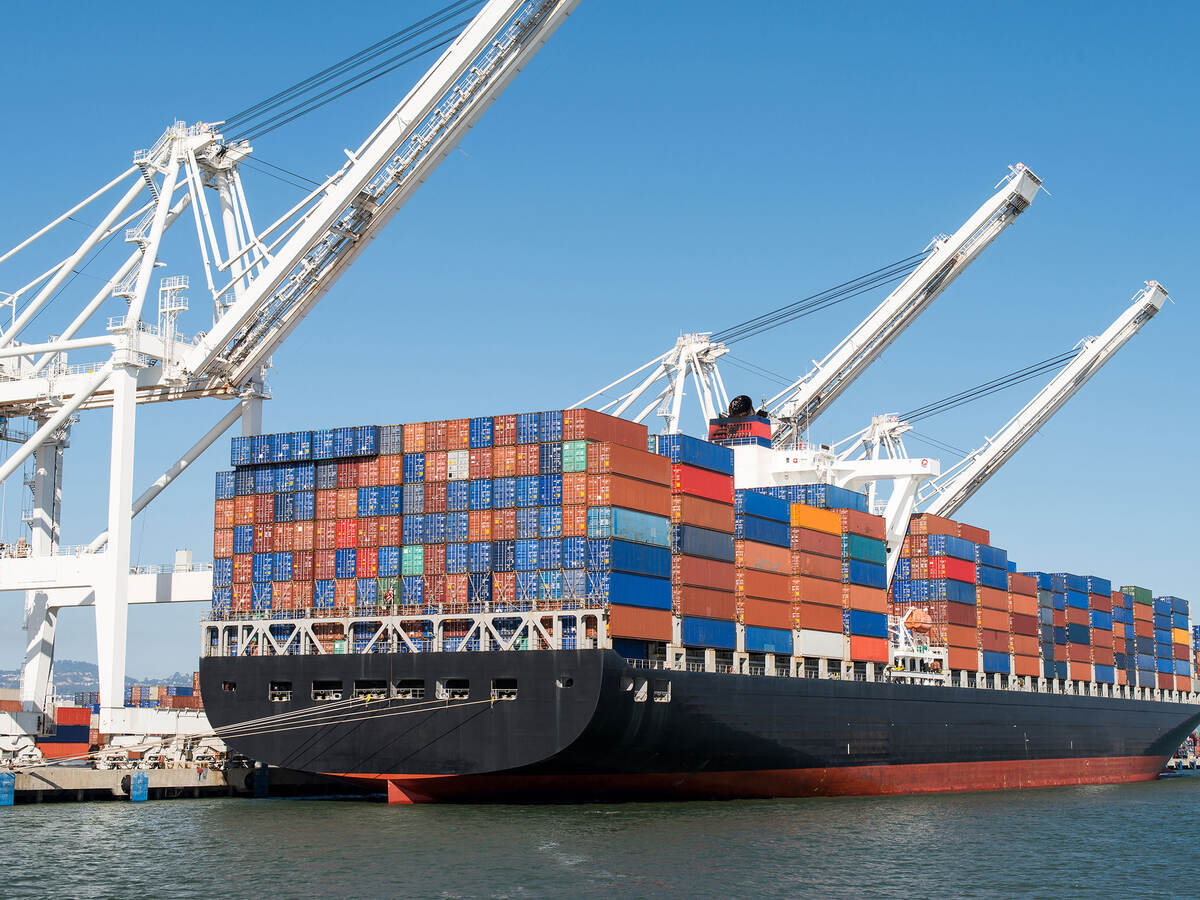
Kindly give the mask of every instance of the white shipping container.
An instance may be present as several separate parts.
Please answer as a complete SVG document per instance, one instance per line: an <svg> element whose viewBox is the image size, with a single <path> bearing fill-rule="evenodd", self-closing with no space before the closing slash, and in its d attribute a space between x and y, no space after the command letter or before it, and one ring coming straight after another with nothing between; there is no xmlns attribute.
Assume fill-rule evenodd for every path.
<svg viewBox="0 0 1200 900"><path fill-rule="evenodd" d="M469 478L469 450L454 450L447 453L447 476L448 480L464 480Z"/></svg>
<svg viewBox="0 0 1200 900"><path fill-rule="evenodd" d="M819 631L808 629L801 629L797 641L796 655L807 657L833 658L840 659L845 657L845 640L843 634Z"/></svg>

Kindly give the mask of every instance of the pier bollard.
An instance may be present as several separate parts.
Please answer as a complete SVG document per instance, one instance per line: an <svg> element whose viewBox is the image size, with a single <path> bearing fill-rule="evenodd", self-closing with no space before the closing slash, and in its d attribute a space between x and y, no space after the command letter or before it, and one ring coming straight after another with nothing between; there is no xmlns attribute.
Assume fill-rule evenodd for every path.
<svg viewBox="0 0 1200 900"><path fill-rule="evenodd" d="M15 797L15 774L11 773L0 774L0 807L13 806Z"/></svg>
<svg viewBox="0 0 1200 900"><path fill-rule="evenodd" d="M130 780L130 802L146 802L148 799L148 772L135 770L131 773Z"/></svg>

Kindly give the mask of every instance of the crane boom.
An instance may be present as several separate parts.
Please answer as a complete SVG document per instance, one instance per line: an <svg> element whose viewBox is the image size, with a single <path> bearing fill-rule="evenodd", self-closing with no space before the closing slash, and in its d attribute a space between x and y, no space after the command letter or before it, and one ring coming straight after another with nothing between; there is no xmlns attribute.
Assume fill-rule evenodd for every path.
<svg viewBox="0 0 1200 900"><path fill-rule="evenodd" d="M393 111L350 157L338 175L319 189L325 195L182 364L191 375L206 375L235 386L246 382L424 180L577 5L578 0L491 0Z"/></svg>
<svg viewBox="0 0 1200 900"><path fill-rule="evenodd" d="M951 517L981 487L1077 392L1160 310L1168 295L1160 284L1151 280L1134 297L1131 303L1103 334L1085 341L1079 354L1066 366L1019 412L998 432L939 479L925 485L918 494L918 503L929 502L925 511L942 516Z"/></svg>
<svg viewBox="0 0 1200 900"><path fill-rule="evenodd" d="M794 446L807 427L869 366L1032 201L1041 186L1041 180L1021 164L1014 165L1002 188L982 206L951 236L937 241L932 253L836 347L806 374L766 403L776 423L774 439L778 446Z"/></svg>

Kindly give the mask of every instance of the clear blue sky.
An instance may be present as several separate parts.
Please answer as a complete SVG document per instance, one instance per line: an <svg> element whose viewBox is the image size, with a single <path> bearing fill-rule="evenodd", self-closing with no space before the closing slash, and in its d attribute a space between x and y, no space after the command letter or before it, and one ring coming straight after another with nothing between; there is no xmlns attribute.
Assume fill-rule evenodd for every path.
<svg viewBox="0 0 1200 900"><path fill-rule="evenodd" d="M1049 189L819 423L823 440L852 433L874 412L901 411L1063 350L1106 327L1146 279L1160 279L1177 299L962 511L961 518L986 526L1022 567L1090 572L1198 600L1195 504L1197 285L1197 67L1191 42L1200 24L1195 4L756 4L586 1L276 356L265 426L273 431L348 423L407 421L564 406L667 348L680 330L718 329L911 253L962 223L1014 161L1029 164ZM359 4L345 17L314 1L247 5L232 20L168 6L151 14L87 3L18 6L6 11L0 243L8 247L127 166L133 149L151 144L172 119L218 120L419 18L438 3ZM331 172L420 74L411 67L260 141L257 156L315 178ZM212 473L229 462L224 441L136 522L134 543L141 562L167 561L177 545L210 556ZM67 466L64 544L86 542L102 527L108 415L94 412L76 427ZM786 375L806 370L880 298L875 294L738 347L738 356ZM130 673L150 675L193 667L200 607L135 611L131 618ZM1029 384L925 423L919 431L962 448L974 447L1034 393ZM217 408L139 409L138 491L184 448L176 426ZM18 665L23 641L19 596L0 596L0 668ZM59 656L95 658L88 611L62 617ZM260 224L298 197L288 186L246 173ZM201 285L192 242L181 240L166 274L189 273ZM65 299L26 336L31 340L59 328L75 303ZM729 387L759 396L772 386L726 367ZM190 331L207 327L201 290L194 290ZM6 535L14 535L15 483L6 496ZM25 272L0 269L0 291Z"/></svg>

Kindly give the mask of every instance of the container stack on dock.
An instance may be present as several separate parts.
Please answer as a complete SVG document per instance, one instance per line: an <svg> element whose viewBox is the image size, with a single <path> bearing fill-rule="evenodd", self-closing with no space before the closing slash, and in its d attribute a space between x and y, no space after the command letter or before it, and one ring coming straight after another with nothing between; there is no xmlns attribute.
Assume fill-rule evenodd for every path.
<svg viewBox="0 0 1200 900"><path fill-rule="evenodd" d="M60 705L54 710L54 734L38 736L35 743L45 759L58 759L82 756L88 752L91 738L91 719L92 711L89 707Z"/></svg>

